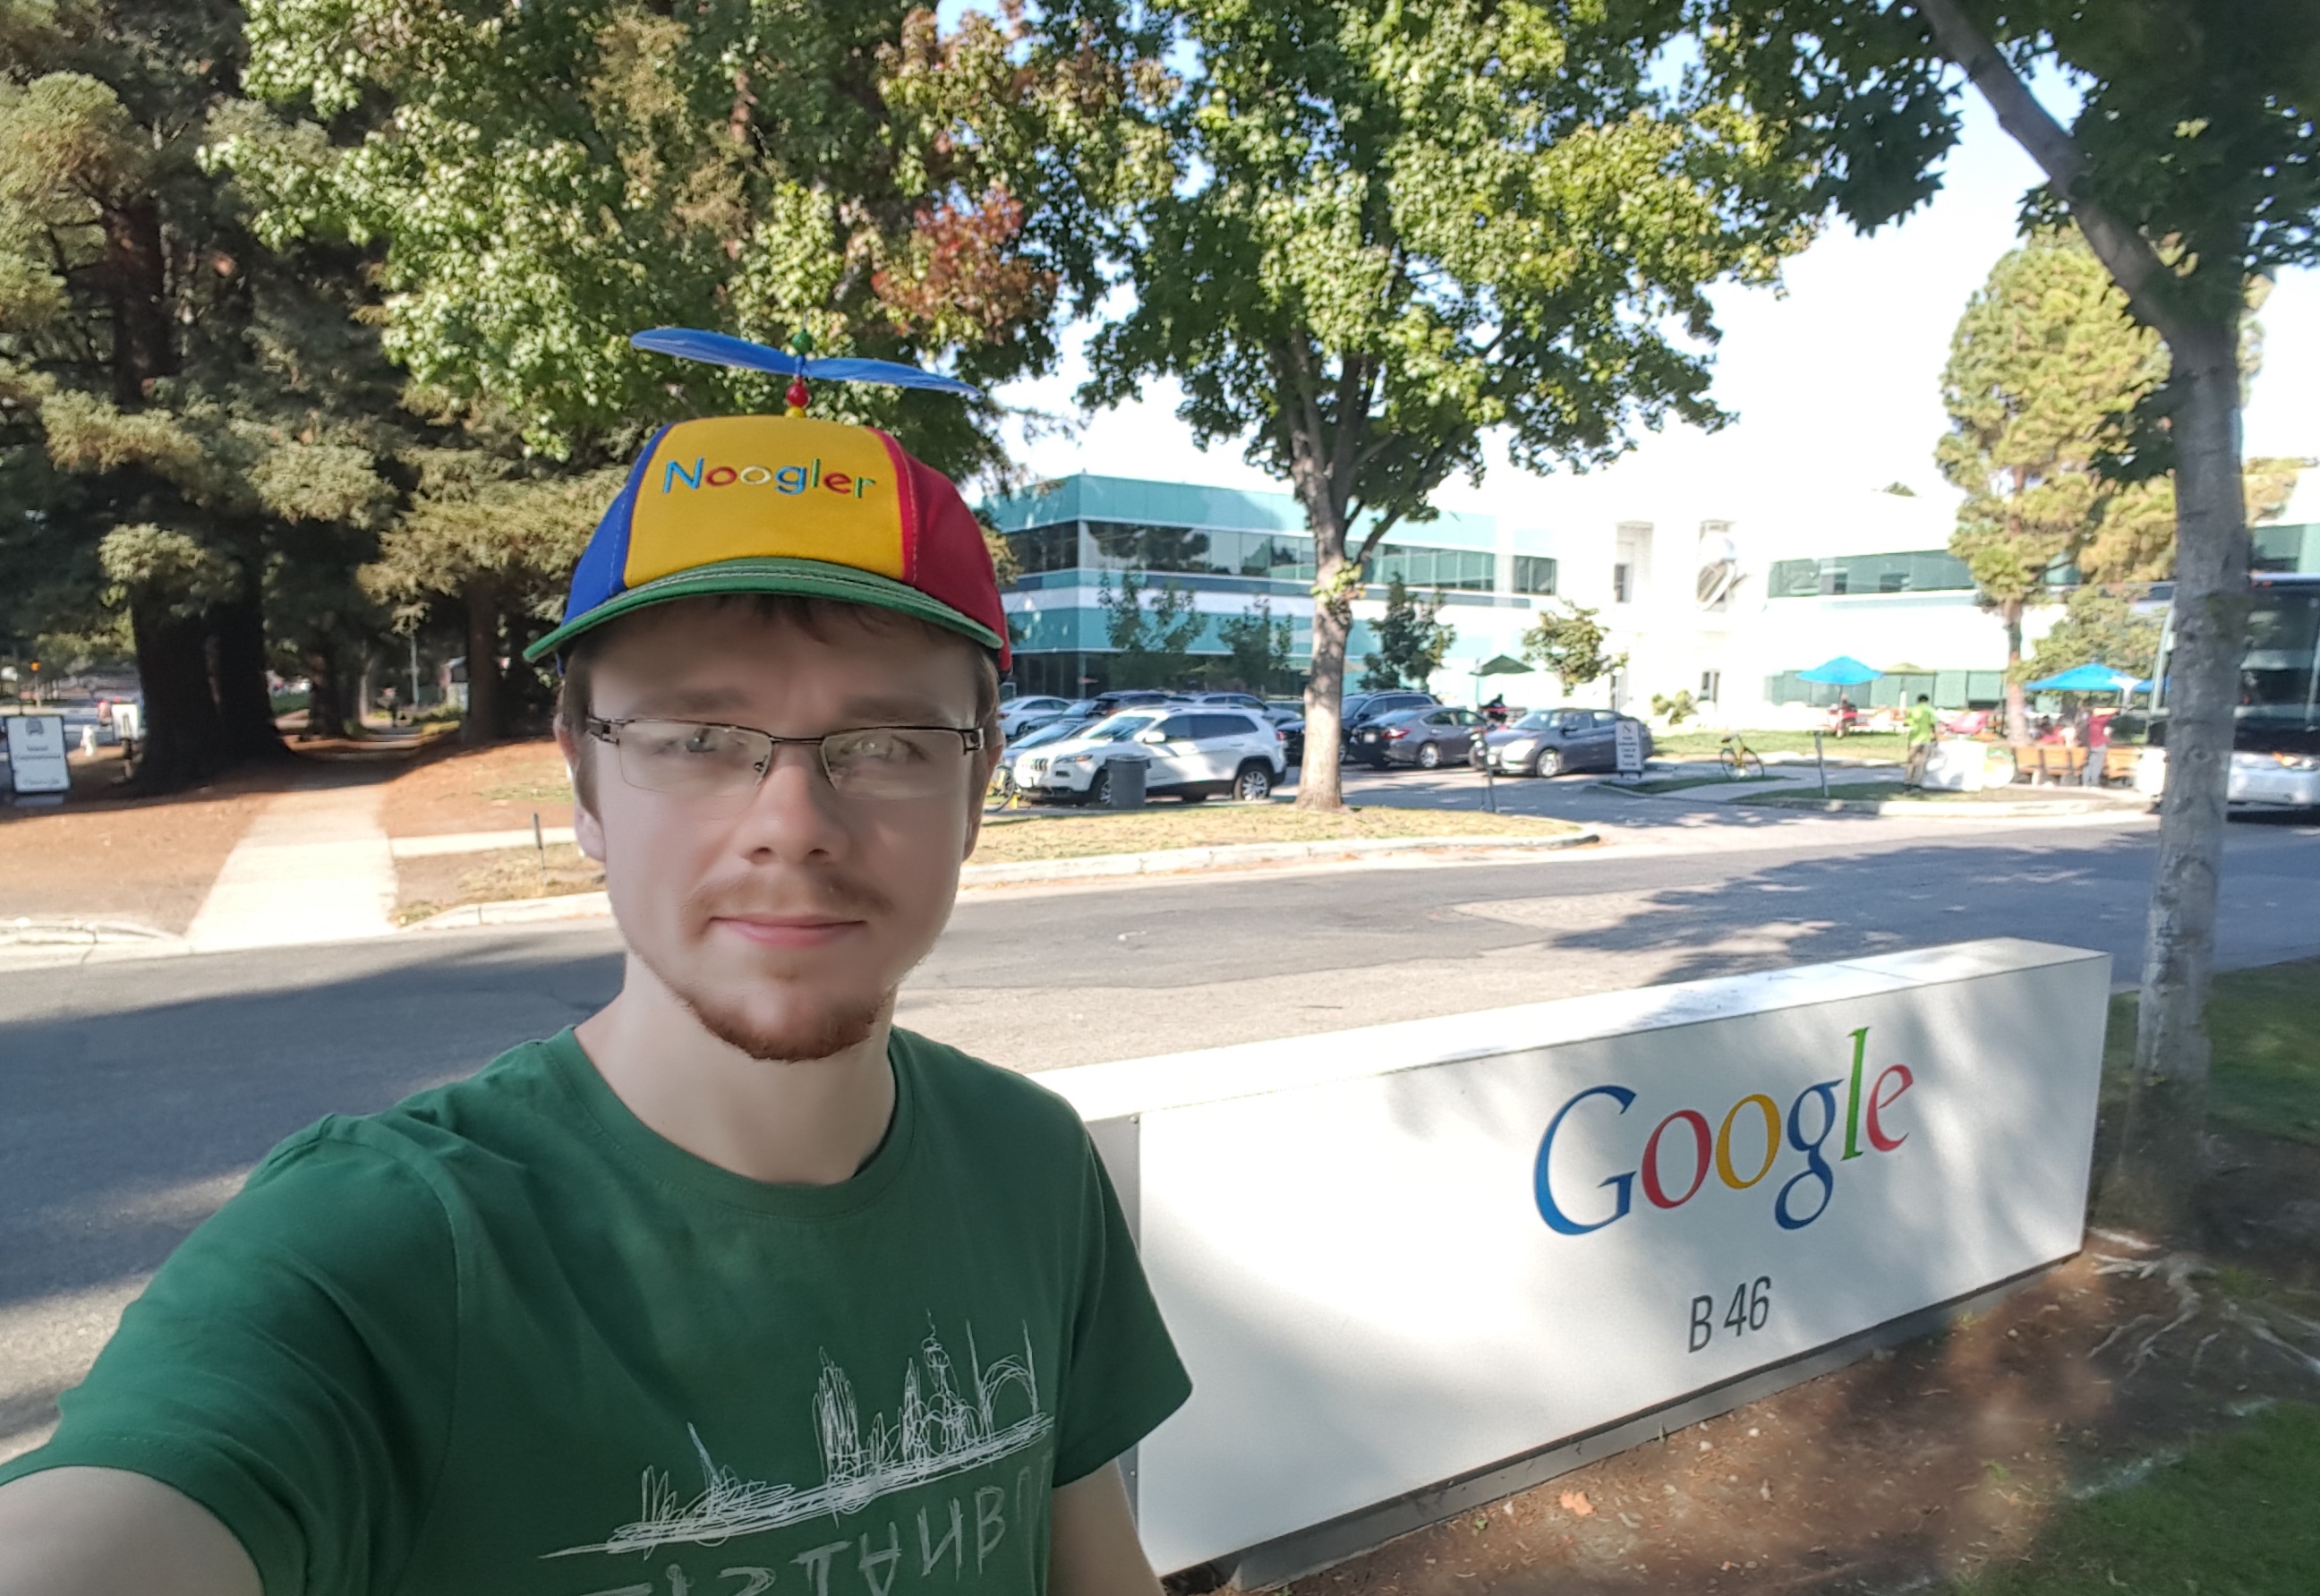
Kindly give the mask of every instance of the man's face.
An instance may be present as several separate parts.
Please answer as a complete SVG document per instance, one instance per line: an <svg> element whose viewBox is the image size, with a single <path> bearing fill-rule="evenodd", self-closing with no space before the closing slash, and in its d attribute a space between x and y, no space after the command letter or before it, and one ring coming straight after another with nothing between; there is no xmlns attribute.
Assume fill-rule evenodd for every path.
<svg viewBox="0 0 2320 1596"><path fill-rule="evenodd" d="M730 798L687 798L635 786L623 776L619 748L587 738L566 757L593 762L593 804L575 817L580 848L603 863L612 911L631 952L719 1038L762 1059L822 1058L864 1039L884 1012L902 978L931 948L953 905L959 868L978 833L982 793L994 754L961 755L944 790L931 798L848 798L831 789L812 746L782 745L756 790ZM739 725L788 738L881 725L972 726L979 667L971 645L839 605L828 606L820 636L738 603L678 600L619 621L593 664L590 712L601 720L652 717Z"/></svg>

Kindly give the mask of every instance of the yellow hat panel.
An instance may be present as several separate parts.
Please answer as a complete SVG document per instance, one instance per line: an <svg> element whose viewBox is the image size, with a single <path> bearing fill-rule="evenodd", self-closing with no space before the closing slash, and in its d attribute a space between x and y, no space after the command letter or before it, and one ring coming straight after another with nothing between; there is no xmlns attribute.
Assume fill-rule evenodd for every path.
<svg viewBox="0 0 2320 1596"><path fill-rule="evenodd" d="M624 570L625 585L634 587L666 575L729 559L775 557L822 560L901 579L906 576L902 476L883 435L868 428L807 418L739 416L700 419L677 424L663 434L637 485Z"/></svg>

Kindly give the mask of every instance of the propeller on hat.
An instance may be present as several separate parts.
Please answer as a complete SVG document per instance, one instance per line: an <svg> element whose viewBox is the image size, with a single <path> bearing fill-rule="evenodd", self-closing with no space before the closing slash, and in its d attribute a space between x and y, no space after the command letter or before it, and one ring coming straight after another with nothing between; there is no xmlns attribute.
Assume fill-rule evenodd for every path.
<svg viewBox="0 0 2320 1596"><path fill-rule="evenodd" d="M663 328L635 333L630 341L637 348L698 362L765 372L794 379L784 398L792 415L802 415L808 396L802 380L866 383L942 392L972 398L983 397L981 390L965 382L900 363L861 358L811 358L811 338L801 330L789 350L694 328Z"/></svg>

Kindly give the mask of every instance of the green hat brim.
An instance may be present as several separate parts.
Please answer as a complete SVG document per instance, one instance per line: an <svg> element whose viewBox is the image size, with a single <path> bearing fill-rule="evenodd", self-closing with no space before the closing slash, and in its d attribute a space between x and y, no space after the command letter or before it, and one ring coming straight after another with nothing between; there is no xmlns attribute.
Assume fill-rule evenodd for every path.
<svg viewBox="0 0 2320 1596"><path fill-rule="evenodd" d="M767 557L732 559L685 569L627 589L561 625L526 648L523 657L530 663L559 651L578 636L637 610L682 598L740 594L778 594L833 600L877 607L909 615L956 631L993 650L1003 648L1005 640L985 625L917 589L886 576L845 566L808 559Z"/></svg>

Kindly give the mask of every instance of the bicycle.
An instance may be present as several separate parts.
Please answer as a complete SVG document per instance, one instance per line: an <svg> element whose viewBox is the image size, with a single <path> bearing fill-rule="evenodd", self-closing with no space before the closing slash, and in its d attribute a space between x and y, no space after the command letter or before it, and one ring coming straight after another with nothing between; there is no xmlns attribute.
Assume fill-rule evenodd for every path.
<svg viewBox="0 0 2320 1596"><path fill-rule="evenodd" d="M1726 733L1720 740L1719 765L1726 779L1757 779L1765 776L1765 768L1760 757L1746 746L1738 732Z"/></svg>

